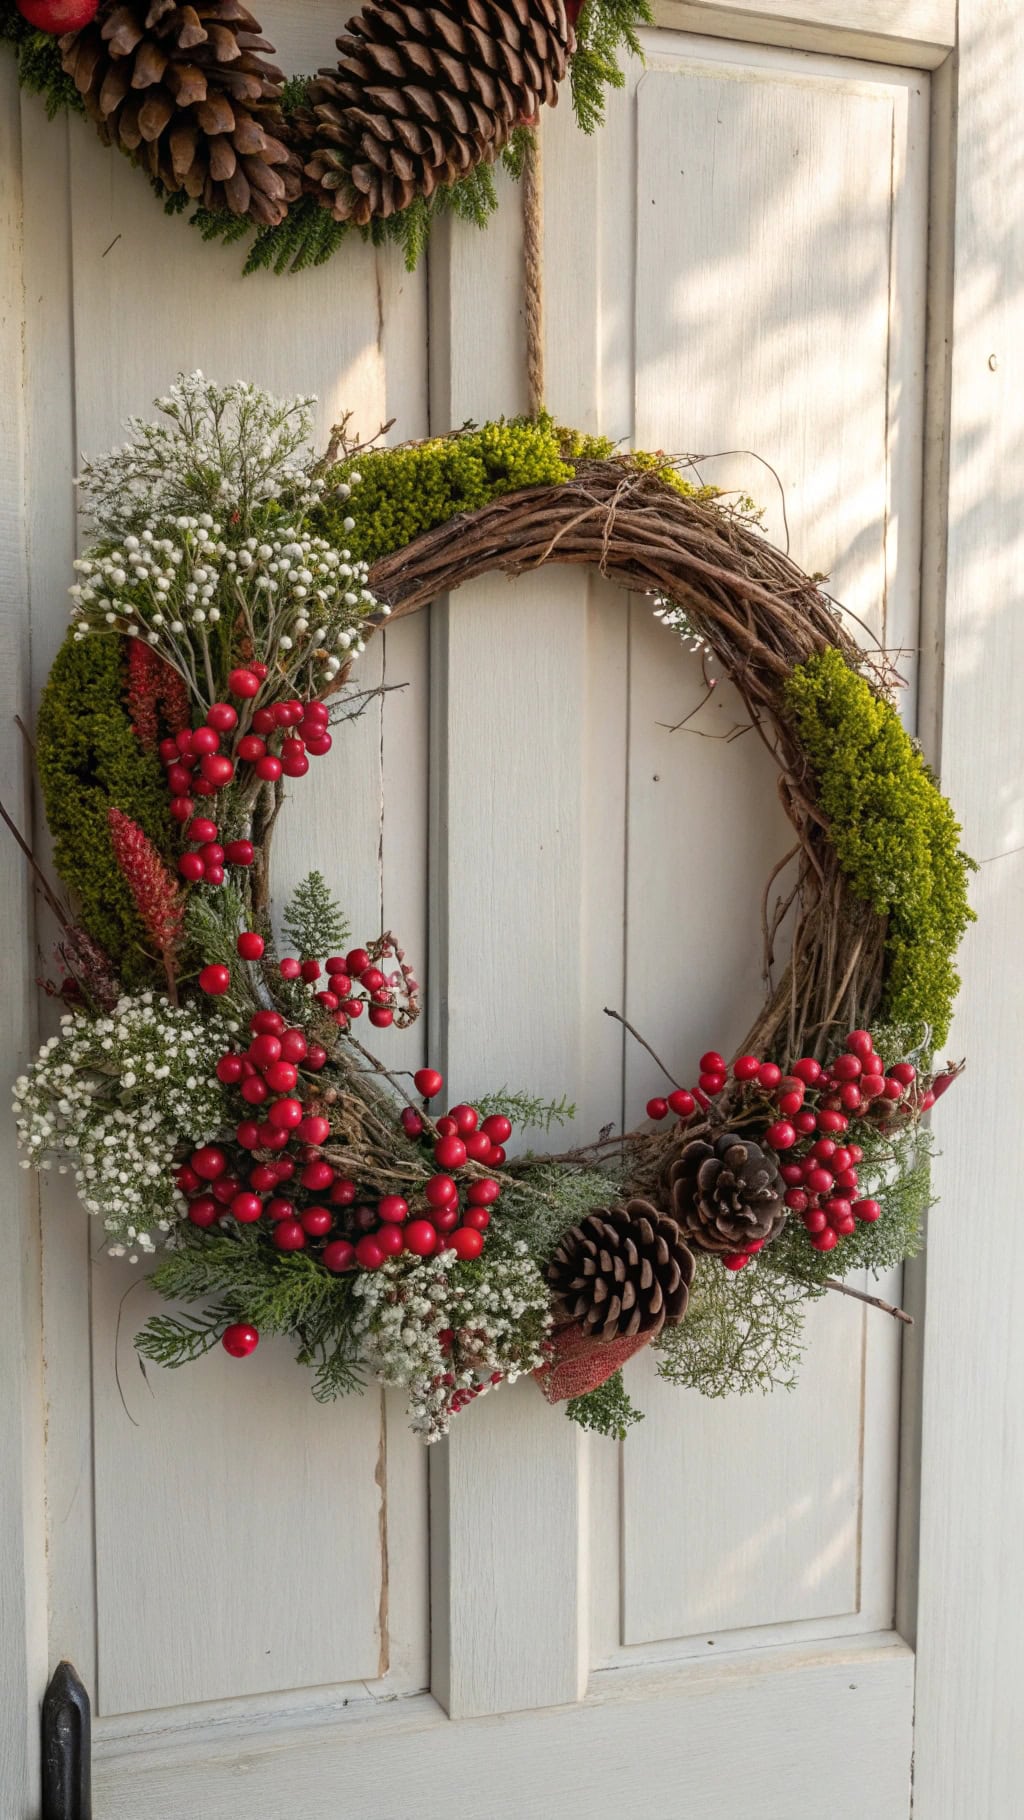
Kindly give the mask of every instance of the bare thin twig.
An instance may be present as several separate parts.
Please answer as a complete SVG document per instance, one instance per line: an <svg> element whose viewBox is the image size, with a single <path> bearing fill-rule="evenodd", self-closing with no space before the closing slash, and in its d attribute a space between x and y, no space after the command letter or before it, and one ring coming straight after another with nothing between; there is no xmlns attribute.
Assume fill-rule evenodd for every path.
<svg viewBox="0 0 1024 1820"><path fill-rule="evenodd" d="M881 1298L855 1288L835 1278L826 1278L823 1286L830 1290L869 1305L907 1325L914 1325L914 1317L901 1308L888 1302Z"/></svg>

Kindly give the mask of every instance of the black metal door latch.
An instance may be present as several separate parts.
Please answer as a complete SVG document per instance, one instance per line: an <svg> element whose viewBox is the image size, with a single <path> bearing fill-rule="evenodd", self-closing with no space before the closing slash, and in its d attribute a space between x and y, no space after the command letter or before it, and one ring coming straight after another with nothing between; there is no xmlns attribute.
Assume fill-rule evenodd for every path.
<svg viewBox="0 0 1024 1820"><path fill-rule="evenodd" d="M45 1694L42 1706L42 1801L41 1820L92 1820L91 1781L91 1713L89 1697L73 1666L63 1661L55 1670Z"/></svg>

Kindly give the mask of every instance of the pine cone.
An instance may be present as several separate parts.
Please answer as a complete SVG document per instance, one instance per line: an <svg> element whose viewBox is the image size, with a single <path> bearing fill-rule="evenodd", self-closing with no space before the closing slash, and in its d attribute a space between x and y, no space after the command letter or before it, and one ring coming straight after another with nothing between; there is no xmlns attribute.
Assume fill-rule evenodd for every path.
<svg viewBox="0 0 1024 1820"><path fill-rule="evenodd" d="M581 1223L563 1236L547 1270L560 1317L578 1324L587 1335L610 1342L620 1336L651 1335L684 1319L696 1262L684 1242L678 1225L645 1200L633 1198L624 1208L592 1210Z"/></svg>
<svg viewBox="0 0 1024 1820"><path fill-rule="evenodd" d="M261 55L274 49L261 35L259 23L238 0L202 0L180 5L174 0L103 0L92 24L59 40L64 70L72 77L103 139L137 158L169 195L182 191L214 211L248 215L260 225L278 225L302 187L301 163L285 142L288 133L278 103L283 73Z"/></svg>
<svg viewBox="0 0 1024 1820"><path fill-rule="evenodd" d="M688 1144L670 1172L671 1210L687 1240L700 1249L718 1254L741 1252L754 1242L774 1240L785 1222L784 1185L774 1157L743 1135L725 1132L713 1144L698 1139Z"/></svg>
<svg viewBox="0 0 1024 1820"><path fill-rule="evenodd" d="M297 136L308 141L305 171L311 187L337 219L363 224L405 209L417 196L430 197L438 187L452 184L481 162L495 159L517 124L534 119L541 104L554 105L575 43L563 0L435 0L428 7L409 0L368 0L338 42L338 68L321 70L309 89L310 109L296 119Z"/></svg>

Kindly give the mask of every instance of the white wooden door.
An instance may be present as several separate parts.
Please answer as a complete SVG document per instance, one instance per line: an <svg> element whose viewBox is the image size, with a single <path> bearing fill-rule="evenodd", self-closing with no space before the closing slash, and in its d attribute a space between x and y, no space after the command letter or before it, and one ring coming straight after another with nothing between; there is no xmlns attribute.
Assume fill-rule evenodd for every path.
<svg viewBox="0 0 1024 1820"><path fill-rule="evenodd" d="M244 1370L219 1356L179 1374L138 1373L130 1339L147 1306L130 1268L105 1260L75 1203L48 1180L42 1206L47 1654L74 1660L94 1695L97 1820L433 1818L459 1805L490 1820L662 1812L748 1820L893 1820L909 1811L914 1656L895 1626L901 1365L896 1328L842 1300L816 1310L799 1390L713 1404L661 1384L644 1358L628 1374L647 1417L623 1446L582 1436L527 1383L484 1400L430 1456L405 1431L400 1400L373 1395L322 1410L284 1350L265 1345ZM558 417L646 447L693 452L705 477L763 501L767 530L906 658L913 720L924 522L930 75L953 37L946 0L666 6L599 139L581 141L564 108L545 124L548 402ZM404 1038L409 1062L431 1056L460 1095L506 1084L576 1099L581 1132L636 1114L655 1084L643 1052L626 1049L601 1007L616 1004L684 1071L703 1048L734 1043L760 994L758 893L787 840L769 768L755 739L721 740L743 714L724 684L687 731L673 732L705 692L700 669L638 603L594 579L548 573L515 585L492 579L391 630L366 657L364 676L410 684L355 726L291 804L279 860L281 889L315 862L328 872L360 932L386 922L425 963L431 1030ZM487 236L452 227L412 278L393 255L356 246L318 275L251 279L156 210L144 184L74 121L66 132L21 103L27 393L14 428L26 452L32 691L37 692L64 629L76 451L103 449L180 367L319 395L322 429L349 407L364 435L392 416L402 437L522 408L520 233L514 194ZM312 68L326 53L316 0L267 0L263 19L288 68ZM40 1481L29 1476L25 1550L39 1534ZM344 790L345 850L322 841Z"/></svg>

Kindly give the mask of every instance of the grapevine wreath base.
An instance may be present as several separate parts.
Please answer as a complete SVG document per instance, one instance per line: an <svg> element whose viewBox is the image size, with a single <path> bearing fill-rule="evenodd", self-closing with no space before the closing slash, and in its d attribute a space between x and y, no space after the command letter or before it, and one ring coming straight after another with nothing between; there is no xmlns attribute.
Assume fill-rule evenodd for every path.
<svg viewBox="0 0 1024 1820"><path fill-rule="evenodd" d="M530 151L530 129L543 105L554 105L568 75L577 122L589 133L602 122L605 88L623 85L618 53L640 54L637 27L652 20L648 0L432 0L367 0L337 38L338 62L310 77L285 78L257 19L237 0L0 0L0 38L13 45L23 85L43 92L51 115L67 107L90 118L104 143L127 153L173 214L189 208L205 239L234 242L256 229L245 268L299 269L327 261L353 228L375 240L397 239L414 267L436 213L448 211L483 225L498 204L491 168L497 159L517 178Z"/></svg>
<svg viewBox="0 0 1024 1820"><path fill-rule="evenodd" d="M308 452L309 400L280 404L246 385L217 389L197 374L178 383L117 453L85 466L80 487L96 533L73 589L73 623L39 708L37 758L58 865L75 911L45 887L61 922L63 1024L15 1091L26 1161L71 1171L115 1254L160 1255L151 1282L181 1310L150 1318L136 1340L145 1357L176 1366L219 1344L244 1357L265 1333L289 1333L324 1399L372 1379L407 1388L411 1424L431 1440L483 1389L528 1372L582 1424L620 1435L634 1418L619 1368L650 1342L665 1376L713 1395L793 1381L805 1305L854 1272L887 1270L915 1248L928 1201L928 1133L919 1120L957 1073L931 1071L956 992L955 951L970 915L957 823L891 705L892 669L857 647L830 598L763 538L751 509L689 485L671 463L561 431L548 420L501 423L391 450L350 447L342 427L323 458ZM734 1058L707 1049L688 1082L666 1079L641 1126L554 1154L507 1154L514 1132L567 1120L572 1109L503 1090L448 1103L437 1071L388 1068L388 1030L412 1023L421 1008L414 968L390 930L356 945L317 871L272 928L271 840L289 779L300 780L374 694L360 689L354 664L374 628L496 568L512 576L548 562L588 564L650 602L664 625L732 679L774 763L795 840L763 891L768 996Z"/></svg>

